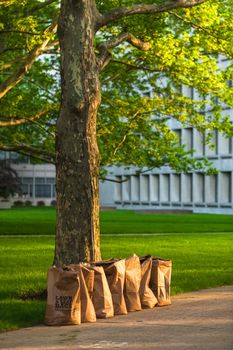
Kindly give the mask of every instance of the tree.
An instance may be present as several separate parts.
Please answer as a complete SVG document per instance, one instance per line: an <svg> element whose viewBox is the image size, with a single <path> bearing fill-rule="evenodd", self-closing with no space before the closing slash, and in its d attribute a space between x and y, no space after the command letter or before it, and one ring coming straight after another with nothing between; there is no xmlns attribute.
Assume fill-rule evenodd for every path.
<svg viewBox="0 0 233 350"><path fill-rule="evenodd" d="M216 59L219 53L232 58L232 25L230 15L233 6L231 0L190 0L146 1L142 4L131 1L62 0L58 24L58 34L61 58L61 106L56 126L57 218L55 264L59 264L100 259L98 178L100 165L111 163L155 167L167 164L179 171L205 167L205 162L200 163L180 146L175 136L168 127L167 120L172 117L184 124L190 124L202 131L220 130L228 135L232 135L232 127L227 116L221 115L221 105L216 104L216 99L232 106L232 89L227 84L232 74L232 67L230 63L220 72ZM24 1L23 30L21 22L15 22L15 14L18 6L17 1L11 0L12 12L8 11L11 23L18 28L23 47L30 41L31 48L18 54L15 48L16 32L11 29L2 28L7 42L10 30L14 49L3 61L3 68L12 67L14 71L7 79L3 79L0 88L4 101L3 114L14 97L13 91L20 93L28 101L22 117L18 116L20 101L16 103L13 118L3 117L3 135L6 141L1 144L0 149L14 150L52 160L52 137L55 127L57 104L47 102L48 92L58 100L56 69L57 42L54 33L56 29L57 1ZM43 87L33 86L39 92L35 102L27 99L32 87L24 81L25 77L34 82L38 74ZM181 94L182 84L195 88L203 98L194 100ZM44 88L43 78L51 61L55 67ZM149 87L152 88L152 98L144 95ZM42 130L39 138L34 135L38 129L38 123ZM36 31L43 34L39 39L35 39ZM46 108L38 109L46 99ZM34 145L28 144L25 135L29 135L29 139ZM207 104L212 113L205 114ZM38 113L30 114L35 105ZM101 97L100 77L102 82L102 106ZM4 47L5 53L9 53L9 47ZM15 142L19 136L23 142ZM49 58L42 56L49 53ZM29 68L29 75L24 75Z"/></svg>
<svg viewBox="0 0 233 350"><path fill-rule="evenodd" d="M0 160L0 197L2 197L6 200L10 195L14 195L16 193L21 193L21 184L16 171L15 170L11 168L10 163L6 160Z"/></svg>

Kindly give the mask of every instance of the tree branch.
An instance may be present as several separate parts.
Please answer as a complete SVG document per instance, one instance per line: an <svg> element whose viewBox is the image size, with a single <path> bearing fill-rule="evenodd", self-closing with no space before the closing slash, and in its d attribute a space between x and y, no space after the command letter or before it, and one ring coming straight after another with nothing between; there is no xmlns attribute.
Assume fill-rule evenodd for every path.
<svg viewBox="0 0 233 350"><path fill-rule="evenodd" d="M132 34L128 32L123 32L117 36L107 41L101 43L97 45L97 49L98 49L100 54L99 57L99 67L101 71L105 68L110 61L111 59L111 54L108 50L112 49L117 46L126 41L135 47L143 51L147 51L149 50L151 46L149 42L145 42L137 38Z"/></svg>
<svg viewBox="0 0 233 350"><path fill-rule="evenodd" d="M112 63L124 65L128 67L129 68L138 70L142 70L152 72L156 72L160 73L160 71L156 69L149 68L149 67L142 66L138 65L140 66L134 64L122 61L116 60L111 60Z"/></svg>
<svg viewBox="0 0 233 350"><path fill-rule="evenodd" d="M104 181L112 182L117 183L121 183L126 182L130 179L127 178L123 180L116 180L111 178L103 177L99 177L99 180Z"/></svg>
<svg viewBox="0 0 233 350"><path fill-rule="evenodd" d="M131 6L117 8L110 11L102 15L101 20L98 24L99 28L108 24L116 20L118 20L124 17L129 16L140 14L156 14L180 8L187 8L196 6L202 4L208 0L168 0L158 4L138 4Z"/></svg>
<svg viewBox="0 0 233 350"><path fill-rule="evenodd" d="M34 35L39 36L42 34L38 32L25 31L10 29L8 30L0 30L0 34L11 33L16 33L30 35Z"/></svg>
<svg viewBox="0 0 233 350"><path fill-rule="evenodd" d="M149 42L144 42L141 40L137 38L132 34L128 32L122 32L122 33L115 37L107 41L101 43L97 46L98 48L108 50L113 48L121 44L121 43L126 41L135 47L143 51L147 51L149 50L151 46Z"/></svg>
<svg viewBox="0 0 233 350"><path fill-rule="evenodd" d="M2 127L6 127L20 125L30 122L31 122L39 118L44 115L48 112L48 109L47 109L38 113L33 116L20 118L21 119L17 119L14 117L8 118L11 120L5 121L0 121L0 128Z"/></svg>
<svg viewBox="0 0 233 350"><path fill-rule="evenodd" d="M27 13L27 15L30 15L39 10L42 9L47 6L54 2L58 1L56 0L48 0L44 2L39 4L36 6L30 9Z"/></svg>
<svg viewBox="0 0 233 350"><path fill-rule="evenodd" d="M0 144L0 150L5 151L13 152L17 152L23 154L27 156L31 156L38 159L46 162L49 163L55 164L55 154L51 152L31 146L24 144L20 143L18 144L12 145L8 145Z"/></svg>
<svg viewBox="0 0 233 350"><path fill-rule="evenodd" d="M34 49L30 51L22 65L7 79L0 85L0 98L1 98L10 90L22 80L24 76L29 70L36 59L46 47L50 40L50 37L47 37L48 33L55 33L56 31L57 25L58 24L54 23L52 25L47 28L44 32L45 35L46 33L46 39L39 45L34 48Z"/></svg>
<svg viewBox="0 0 233 350"><path fill-rule="evenodd" d="M138 110L133 116L130 121L130 123L127 128L127 129L122 138L118 144L115 148L113 152L114 157L118 151L125 141L127 137L130 133L132 129L132 124L136 119L140 118L141 114Z"/></svg>

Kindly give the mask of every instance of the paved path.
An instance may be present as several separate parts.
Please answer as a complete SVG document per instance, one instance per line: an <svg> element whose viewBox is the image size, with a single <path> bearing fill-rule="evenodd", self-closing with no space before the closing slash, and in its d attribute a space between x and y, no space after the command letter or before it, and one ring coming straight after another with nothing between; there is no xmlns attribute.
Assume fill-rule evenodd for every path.
<svg viewBox="0 0 233 350"><path fill-rule="evenodd" d="M219 288L205 290L197 292L189 293L173 297L171 306L167 307L157 308L134 313L130 313L126 316L119 316L106 320L99 320L94 324L83 324L79 326L54 327L38 326L0 334L0 349L9 350L68 350L91 349L161 350L233 350L233 285Z"/></svg>

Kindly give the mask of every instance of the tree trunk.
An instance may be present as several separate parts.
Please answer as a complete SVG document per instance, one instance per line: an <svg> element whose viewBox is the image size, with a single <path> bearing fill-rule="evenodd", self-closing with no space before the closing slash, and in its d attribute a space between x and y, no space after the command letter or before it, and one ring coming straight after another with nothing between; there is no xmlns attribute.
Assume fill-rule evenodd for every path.
<svg viewBox="0 0 233 350"><path fill-rule="evenodd" d="M57 211L55 256L54 263L58 266L65 264L96 260L100 260L99 209L99 154L96 136L96 117L101 98L98 68L94 51L95 23L98 15L94 0L62 0L58 30L61 52L61 75L62 97L60 115L57 123L56 144L56 168Z"/></svg>

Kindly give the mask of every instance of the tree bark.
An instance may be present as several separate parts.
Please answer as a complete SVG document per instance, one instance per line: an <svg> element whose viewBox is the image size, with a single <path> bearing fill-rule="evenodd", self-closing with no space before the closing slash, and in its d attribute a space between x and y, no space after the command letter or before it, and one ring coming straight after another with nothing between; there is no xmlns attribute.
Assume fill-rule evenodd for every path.
<svg viewBox="0 0 233 350"><path fill-rule="evenodd" d="M61 52L61 75L62 97L60 113L57 124L56 143L57 208L56 239L54 263L58 266L65 264L96 260L100 260L99 205L99 154L96 136L96 117L101 98L100 89L99 74L94 49L94 40L96 23L98 15L94 0L62 0L58 29Z"/></svg>

